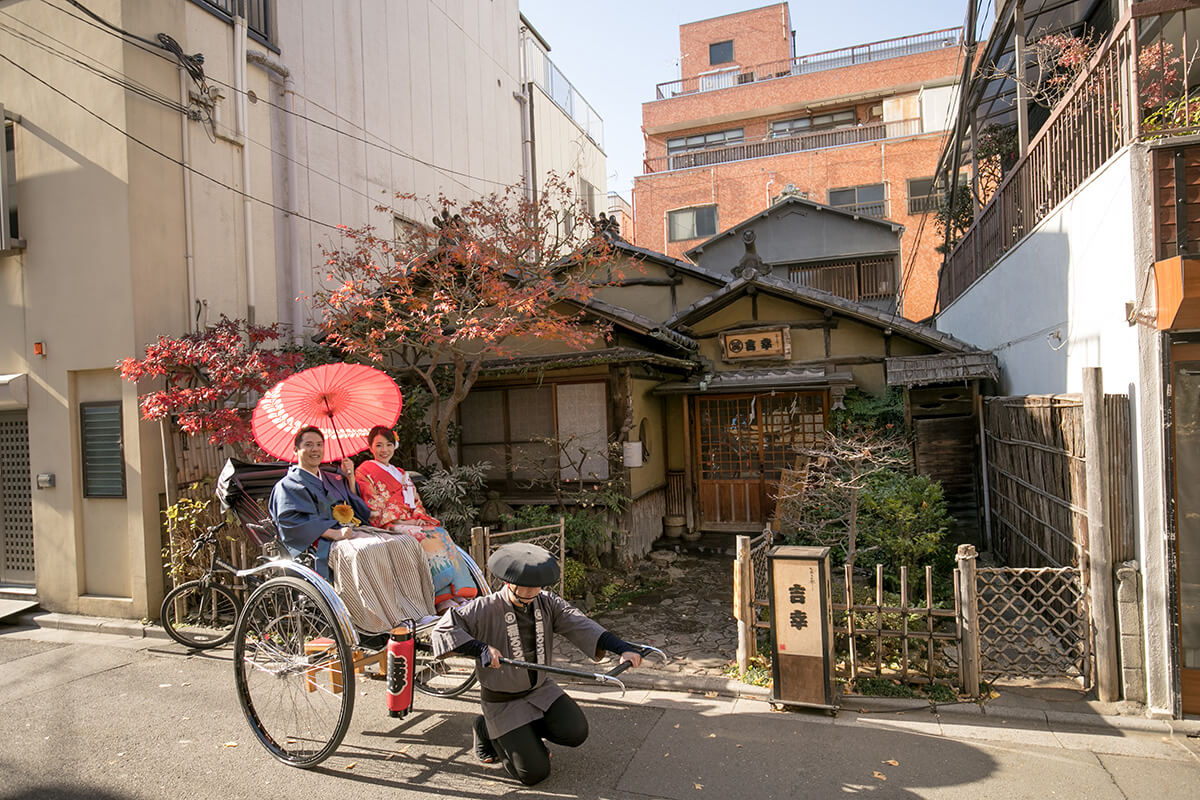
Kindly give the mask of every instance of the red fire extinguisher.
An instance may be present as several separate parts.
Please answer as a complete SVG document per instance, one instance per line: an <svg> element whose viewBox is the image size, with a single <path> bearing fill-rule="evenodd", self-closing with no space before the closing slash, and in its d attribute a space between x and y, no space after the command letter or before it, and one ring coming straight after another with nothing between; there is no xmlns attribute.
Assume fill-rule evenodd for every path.
<svg viewBox="0 0 1200 800"><path fill-rule="evenodd" d="M390 716L399 718L403 717L411 710L413 697L414 651L413 624L411 620L407 624L396 627L391 632L387 646L387 674L386 697Z"/></svg>

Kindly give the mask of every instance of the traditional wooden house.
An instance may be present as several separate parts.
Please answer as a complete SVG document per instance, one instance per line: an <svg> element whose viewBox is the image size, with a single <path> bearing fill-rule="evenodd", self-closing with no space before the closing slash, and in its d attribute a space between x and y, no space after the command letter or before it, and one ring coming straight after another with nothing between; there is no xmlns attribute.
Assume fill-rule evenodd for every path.
<svg viewBox="0 0 1200 800"><path fill-rule="evenodd" d="M819 443L833 410L851 387L879 395L889 387L889 359L917 359L972 354L990 360L959 340L886 310L768 274L755 251L756 230L746 227L740 257L724 271L689 263L612 239L624 279L598 289L585 311L612 324L610 339L580 353L545 348L492 363L462 406L460 457L465 461L487 460L493 464L492 481L511 505L552 500L551 481L611 483L630 501L619 526L626 533L620 544L632 555L643 554L664 531L664 517L672 531L736 533L761 530L773 513L775 491L782 470L794 463L798 449ZM845 215L823 215L841 228ZM837 231L826 234L821 246L837 249L828 241ZM862 219L857 223L877 228L879 221Z"/></svg>

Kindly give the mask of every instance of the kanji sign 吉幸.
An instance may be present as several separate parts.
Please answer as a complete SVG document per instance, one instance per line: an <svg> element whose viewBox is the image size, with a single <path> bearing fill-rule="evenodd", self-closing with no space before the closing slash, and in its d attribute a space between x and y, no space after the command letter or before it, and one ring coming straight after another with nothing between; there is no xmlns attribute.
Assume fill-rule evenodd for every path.
<svg viewBox="0 0 1200 800"><path fill-rule="evenodd" d="M789 327L780 327L746 330L728 331L720 334L723 358L728 361L762 359L772 359L783 360L790 359L791 344Z"/></svg>

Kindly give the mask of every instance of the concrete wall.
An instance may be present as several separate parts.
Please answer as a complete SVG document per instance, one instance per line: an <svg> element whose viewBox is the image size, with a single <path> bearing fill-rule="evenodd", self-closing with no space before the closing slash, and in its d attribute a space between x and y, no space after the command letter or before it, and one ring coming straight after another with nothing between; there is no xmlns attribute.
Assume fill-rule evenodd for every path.
<svg viewBox="0 0 1200 800"><path fill-rule="evenodd" d="M578 194L580 202L590 201L594 218L606 209L606 154L537 84L531 85L534 132L534 150L538 186L544 185L547 175L554 174L564 181L573 194L581 192L580 177L592 187L590 199Z"/></svg>
<svg viewBox="0 0 1200 800"><path fill-rule="evenodd" d="M1128 150L1110 160L968 290L938 315L937 328L996 354L1002 371L1001 394L1044 394L1082 391L1082 367L1103 366L1106 391L1124 393L1141 378L1137 363L1137 331L1124 321L1124 303L1134 298L1134 229L1130 213L1131 164Z"/></svg>

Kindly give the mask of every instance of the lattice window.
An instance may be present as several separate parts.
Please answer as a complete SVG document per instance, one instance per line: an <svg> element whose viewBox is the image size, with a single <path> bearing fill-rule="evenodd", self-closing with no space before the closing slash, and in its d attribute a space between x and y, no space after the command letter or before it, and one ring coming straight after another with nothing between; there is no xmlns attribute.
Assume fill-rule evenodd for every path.
<svg viewBox="0 0 1200 800"><path fill-rule="evenodd" d="M816 448L823 440L826 427L824 393L806 393L802 394L782 394L761 397L763 471L770 479L777 480L783 469L791 467L797 457L797 448Z"/></svg>
<svg viewBox="0 0 1200 800"><path fill-rule="evenodd" d="M737 479L758 477L759 450L756 397L735 397L731 398L701 398L699 419L701 448L701 480Z"/></svg>
<svg viewBox="0 0 1200 800"><path fill-rule="evenodd" d="M32 584L34 577L34 555L30 469L27 420L25 413L0 413L0 582L9 583Z"/></svg>

